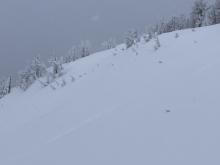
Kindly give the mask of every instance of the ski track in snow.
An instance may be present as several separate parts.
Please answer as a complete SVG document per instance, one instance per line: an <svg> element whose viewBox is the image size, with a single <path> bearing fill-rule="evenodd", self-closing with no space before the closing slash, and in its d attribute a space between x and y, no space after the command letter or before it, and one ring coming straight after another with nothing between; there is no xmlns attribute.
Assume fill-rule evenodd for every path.
<svg viewBox="0 0 220 165"><path fill-rule="evenodd" d="M81 129L86 126L87 126L96 121L104 117L110 113L111 113L115 110L117 109L115 107L114 109L102 112L99 113L93 116L88 118L89 119L84 120L78 124L78 125L74 127L69 129L63 133L54 137L47 142L47 144L53 143L67 136L72 134L80 129Z"/></svg>

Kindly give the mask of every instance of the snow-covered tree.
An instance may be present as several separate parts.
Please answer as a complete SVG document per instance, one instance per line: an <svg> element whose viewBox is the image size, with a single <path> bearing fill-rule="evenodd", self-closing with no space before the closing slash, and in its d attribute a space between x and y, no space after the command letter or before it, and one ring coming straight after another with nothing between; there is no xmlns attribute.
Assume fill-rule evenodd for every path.
<svg viewBox="0 0 220 165"><path fill-rule="evenodd" d="M35 74L31 68L29 67L31 66L27 66L24 70L19 72L18 75L19 79L18 77L18 84L21 89L24 90L28 89L28 88L32 83L33 85L33 83L36 79Z"/></svg>
<svg viewBox="0 0 220 165"><path fill-rule="evenodd" d="M0 81L0 99L6 95L5 88L5 80L3 79L1 80Z"/></svg>
<svg viewBox="0 0 220 165"><path fill-rule="evenodd" d="M18 73L18 85L21 89L26 90L33 82L46 74L46 67L41 61L39 57L35 57L32 61L30 65L26 66L26 68Z"/></svg>
<svg viewBox="0 0 220 165"><path fill-rule="evenodd" d="M216 24L220 23L220 0L216 0L215 4L211 6L210 7L208 13L208 20L210 25Z"/></svg>
<svg viewBox="0 0 220 165"><path fill-rule="evenodd" d="M187 17L185 15L181 15L177 17L176 18L176 27L175 25L176 29L174 30L181 30L187 28Z"/></svg>
<svg viewBox="0 0 220 165"><path fill-rule="evenodd" d="M89 41L87 39L86 41L82 41L79 47L79 52L80 58L82 58L90 55L91 51L91 45Z"/></svg>
<svg viewBox="0 0 220 165"><path fill-rule="evenodd" d="M64 63L69 63L76 60L80 58L80 50L79 46L72 46L70 50L68 52L67 56L64 57Z"/></svg>
<svg viewBox="0 0 220 165"><path fill-rule="evenodd" d="M46 82L44 83L45 82L41 83L43 86L47 86L52 82L53 82L55 77L52 72L48 71L46 74Z"/></svg>
<svg viewBox="0 0 220 165"><path fill-rule="evenodd" d="M216 0L215 7L216 21L216 23L220 23L220 0Z"/></svg>
<svg viewBox="0 0 220 165"><path fill-rule="evenodd" d="M216 6L212 5L207 13L208 24L211 25L217 24L217 20L215 7Z"/></svg>
<svg viewBox="0 0 220 165"><path fill-rule="evenodd" d="M188 21L187 17L186 16L182 14L182 16L181 14L178 18L178 29L176 30L180 30L184 29L189 28Z"/></svg>
<svg viewBox="0 0 220 165"><path fill-rule="evenodd" d="M63 69L62 64L62 60L61 60L56 57L55 57L53 58L52 58L48 61L50 66L52 70L52 74L55 79L56 76L60 76L62 69Z"/></svg>
<svg viewBox="0 0 220 165"><path fill-rule="evenodd" d="M143 38L146 43L150 41L152 38L151 34L149 33L146 34L145 35L144 33Z"/></svg>
<svg viewBox="0 0 220 165"><path fill-rule="evenodd" d="M53 83L56 78L61 76L62 74L63 66L61 65L65 62L63 62L63 59L62 56L59 60L57 57L53 57L48 60L49 65L49 69L47 71L45 75L46 81L45 83L43 82L40 83L44 86L48 86L47 85L51 84L52 81Z"/></svg>
<svg viewBox="0 0 220 165"><path fill-rule="evenodd" d="M154 41L155 39L155 43L154 47L155 51L159 49L161 46L158 36L157 32L156 34L155 32Z"/></svg>
<svg viewBox="0 0 220 165"><path fill-rule="evenodd" d="M179 25L179 21L177 17L172 17L168 23L167 24L166 28L166 32L171 32L176 30L180 30Z"/></svg>
<svg viewBox="0 0 220 165"><path fill-rule="evenodd" d="M110 49L115 48L116 44L116 43L115 39L111 38L106 41L102 43L103 48L106 49Z"/></svg>
<svg viewBox="0 0 220 165"><path fill-rule="evenodd" d="M151 28L153 27L146 27L145 29L145 33L143 37L145 41L145 42L149 42L153 37L153 36L155 33L153 29Z"/></svg>
<svg viewBox="0 0 220 165"><path fill-rule="evenodd" d="M6 85L7 94L11 93L12 83L12 77L10 75L7 80Z"/></svg>
<svg viewBox="0 0 220 165"><path fill-rule="evenodd" d="M44 76L44 75L46 72L46 68L45 64L42 63L40 59L40 57L36 56L38 57L36 57L33 59L30 67L35 77L35 79L37 79L43 76Z"/></svg>
<svg viewBox="0 0 220 165"><path fill-rule="evenodd" d="M160 23L155 26L155 32L153 32L159 34L166 33L168 31L167 28L167 23L163 20L161 21L160 22Z"/></svg>
<svg viewBox="0 0 220 165"><path fill-rule="evenodd" d="M68 55L67 54L64 58L63 56L63 61L64 65L65 63L69 63L73 61L72 56Z"/></svg>
<svg viewBox="0 0 220 165"><path fill-rule="evenodd" d="M138 33L138 31L133 29L131 30L129 30L126 35L125 37L125 41L126 47L127 49L131 47L136 44L136 43L140 41Z"/></svg>
<svg viewBox="0 0 220 165"><path fill-rule="evenodd" d="M204 0L197 0L194 4L191 14L191 20L192 28L198 27L202 27L206 16L207 8L207 4L208 3L204 2Z"/></svg>
<svg viewBox="0 0 220 165"><path fill-rule="evenodd" d="M12 79L10 75L7 79L1 79L0 82L0 99L6 95L10 93L11 93L12 83Z"/></svg>
<svg viewBox="0 0 220 165"><path fill-rule="evenodd" d="M162 21L151 28L150 31L152 34L157 33L157 34L161 34L174 31L178 30L182 30L183 29L188 28L188 21L186 17L187 16L181 15L179 16L174 16L172 17L167 21L162 20Z"/></svg>

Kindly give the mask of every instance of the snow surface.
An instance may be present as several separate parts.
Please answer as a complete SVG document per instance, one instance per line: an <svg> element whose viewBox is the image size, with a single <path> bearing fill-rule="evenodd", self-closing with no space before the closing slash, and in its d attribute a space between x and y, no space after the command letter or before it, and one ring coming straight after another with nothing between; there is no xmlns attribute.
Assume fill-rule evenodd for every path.
<svg viewBox="0 0 220 165"><path fill-rule="evenodd" d="M187 30L164 34L160 36L161 48L154 50L154 41L147 43L142 42L137 46L128 50L123 50L123 44L114 49L98 53L64 66L64 75L50 86L43 88L38 81L27 92L22 92L18 89L14 89L13 93L0 100L0 165L220 165L220 134L219 130L220 120L220 25L195 29L195 32ZM66 85L62 87L62 80L66 81ZM177 32L180 38L175 38Z"/></svg>

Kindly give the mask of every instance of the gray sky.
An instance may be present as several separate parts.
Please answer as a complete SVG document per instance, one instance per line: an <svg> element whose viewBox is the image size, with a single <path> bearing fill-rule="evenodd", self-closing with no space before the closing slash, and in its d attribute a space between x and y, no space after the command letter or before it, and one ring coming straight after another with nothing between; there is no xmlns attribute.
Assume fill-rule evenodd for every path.
<svg viewBox="0 0 220 165"><path fill-rule="evenodd" d="M96 49L101 42L110 37L122 38L123 34L130 28L136 28L142 31L146 25L152 24L162 18L189 12L194 0L0 0L0 77L7 76L10 74L15 75L19 70L24 68L25 64L38 54L44 59L50 57L54 51L57 56L65 54L71 46L87 39L91 41Z"/></svg>

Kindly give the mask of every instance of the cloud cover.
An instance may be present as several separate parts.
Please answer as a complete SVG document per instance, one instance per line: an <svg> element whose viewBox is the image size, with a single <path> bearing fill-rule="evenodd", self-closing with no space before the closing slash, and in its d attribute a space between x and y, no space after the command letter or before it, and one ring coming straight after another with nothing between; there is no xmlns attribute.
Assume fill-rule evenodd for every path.
<svg viewBox="0 0 220 165"><path fill-rule="evenodd" d="M1 23L0 30L0 77L9 75L10 74L14 75L19 70L24 68L25 64L33 58L33 56L40 54L43 59L50 57L54 51L56 56L64 55L73 44L77 44L82 40L91 40L95 49L98 47L102 41L111 37L122 37L125 31L130 28L134 28L143 29L145 25L152 24L162 18L165 18L175 14L188 13L194 0L111 0L30 0L0 0L0 19Z"/></svg>

